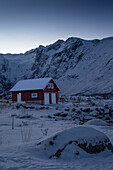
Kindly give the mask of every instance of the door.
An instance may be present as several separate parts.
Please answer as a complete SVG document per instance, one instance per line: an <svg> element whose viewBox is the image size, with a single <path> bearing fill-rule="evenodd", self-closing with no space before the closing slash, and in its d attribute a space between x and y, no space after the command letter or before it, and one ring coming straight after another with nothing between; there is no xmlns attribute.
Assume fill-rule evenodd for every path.
<svg viewBox="0 0 113 170"><path fill-rule="evenodd" d="M51 93L51 102L52 104L56 104L56 93Z"/></svg>
<svg viewBox="0 0 113 170"><path fill-rule="evenodd" d="M21 93L17 94L17 102L20 103L21 103Z"/></svg>
<svg viewBox="0 0 113 170"><path fill-rule="evenodd" d="M45 106L46 104L50 104L49 97L49 93L44 93L44 102Z"/></svg>

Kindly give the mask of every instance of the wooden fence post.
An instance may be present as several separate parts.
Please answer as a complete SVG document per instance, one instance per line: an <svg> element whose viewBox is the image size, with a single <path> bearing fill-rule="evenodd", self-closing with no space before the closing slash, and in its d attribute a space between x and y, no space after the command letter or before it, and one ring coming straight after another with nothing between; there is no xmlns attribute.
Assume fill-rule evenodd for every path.
<svg viewBox="0 0 113 170"><path fill-rule="evenodd" d="M16 115L17 114L13 114L11 115L12 119L12 129L14 129L14 118Z"/></svg>

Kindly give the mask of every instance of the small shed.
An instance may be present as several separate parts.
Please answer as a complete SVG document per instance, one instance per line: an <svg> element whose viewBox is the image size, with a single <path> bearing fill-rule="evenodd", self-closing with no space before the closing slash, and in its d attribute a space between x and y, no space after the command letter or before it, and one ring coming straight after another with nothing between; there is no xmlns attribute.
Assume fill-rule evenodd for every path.
<svg viewBox="0 0 113 170"><path fill-rule="evenodd" d="M56 104L58 101L58 93L59 89L55 82L54 82L52 78L48 77L50 78L46 78L32 79L22 80L16 83L12 89L9 91L12 92L12 101L20 103L24 101L34 101L41 104Z"/></svg>

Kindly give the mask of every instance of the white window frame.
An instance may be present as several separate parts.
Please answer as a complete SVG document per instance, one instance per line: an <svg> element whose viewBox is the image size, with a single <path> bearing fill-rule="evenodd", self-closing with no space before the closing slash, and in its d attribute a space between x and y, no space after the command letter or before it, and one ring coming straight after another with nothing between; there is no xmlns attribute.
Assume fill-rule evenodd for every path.
<svg viewBox="0 0 113 170"><path fill-rule="evenodd" d="M48 89L54 89L54 84L53 83L49 83L48 85Z"/></svg>
<svg viewBox="0 0 113 170"><path fill-rule="evenodd" d="M55 84L51 83L51 89L54 89L54 85Z"/></svg>
<svg viewBox="0 0 113 170"><path fill-rule="evenodd" d="M48 84L48 89L51 89L51 83Z"/></svg>
<svg viewBox="0 0 113 170"><path fill-rule="evenodd" d="M33 93L31 94L32 98L37 98L38 97L37 93Z"/></svg>

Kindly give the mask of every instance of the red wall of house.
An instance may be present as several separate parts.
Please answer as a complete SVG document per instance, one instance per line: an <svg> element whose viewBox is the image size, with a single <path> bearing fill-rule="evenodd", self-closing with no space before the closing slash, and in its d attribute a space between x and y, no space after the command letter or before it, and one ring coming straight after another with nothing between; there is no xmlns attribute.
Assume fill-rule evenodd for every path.
<svg viewBox="0 0 113 170"><path fill-rule="evenodd" d="M31 91L22 91L16 92L12 92L12 101L17 101L17 94L21 93L21 97L22 101L31 101L44 100L43 90L42 92L42 90L33 90ZM32 98L32 93L37 93L37 98Z"/></svg>

